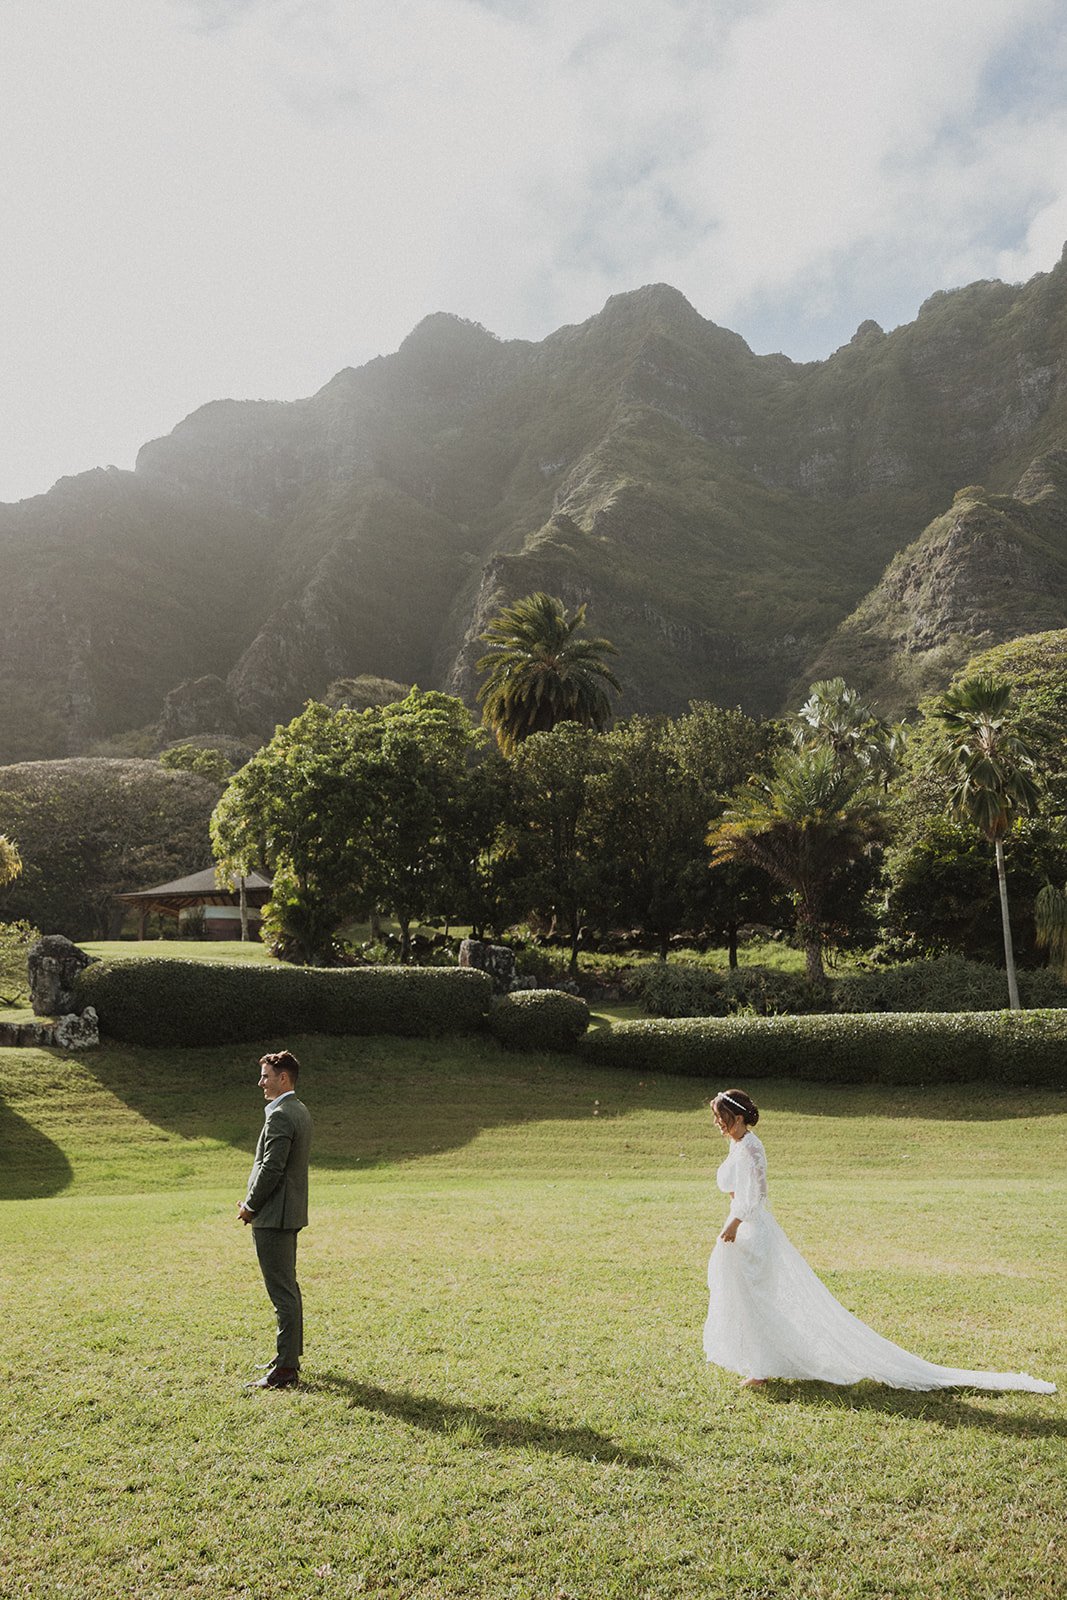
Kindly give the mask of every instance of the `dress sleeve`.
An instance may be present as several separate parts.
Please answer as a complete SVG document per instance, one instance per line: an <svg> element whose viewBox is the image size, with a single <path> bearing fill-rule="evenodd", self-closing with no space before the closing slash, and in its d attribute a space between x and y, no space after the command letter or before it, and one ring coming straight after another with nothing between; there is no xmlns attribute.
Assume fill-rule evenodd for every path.
<svg viewBox="0 0 1067 1600"><path fill-rule="evenodd" d="M743 1221L752 1215L767 1197L767 1176L766 1157L761 1145L753 1140L743 1142L738 1149L734 1173L734 1196L730 1210L730 1217Z"/></svg>

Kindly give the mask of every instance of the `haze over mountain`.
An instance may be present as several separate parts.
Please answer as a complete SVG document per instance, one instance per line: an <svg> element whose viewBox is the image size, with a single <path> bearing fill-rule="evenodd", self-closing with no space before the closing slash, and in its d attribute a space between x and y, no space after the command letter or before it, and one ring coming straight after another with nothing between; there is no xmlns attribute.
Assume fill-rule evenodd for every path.
<svg viewBox="0 0 1067 1600"><path fill-rule="evenodd" d="M105 469L62 480L47 494L0 509L0 584L7 620L0 646L0 762L79 753L99 739L158 724L160 739L214 732L267 733L338 677L367 673L474 696L478 635L501 604L540 587L588 606L591 626L620 646L621 712L681 709L694 696L773 713L816 676L839 671L893 712L940 685L975 648L1034 630L1067 625L1067 259L1054 269L1019 287L989 281L930 297L914 322L887 334L870 322L828 360L799 364L779 355L755 356L740 337L705 320L675 289L659 284L612 297L598 315L536 343L499 340L480 326L442 313L424 319L394 354L342 372L309 400L210 403L140 452L134 473Z"/></svg>

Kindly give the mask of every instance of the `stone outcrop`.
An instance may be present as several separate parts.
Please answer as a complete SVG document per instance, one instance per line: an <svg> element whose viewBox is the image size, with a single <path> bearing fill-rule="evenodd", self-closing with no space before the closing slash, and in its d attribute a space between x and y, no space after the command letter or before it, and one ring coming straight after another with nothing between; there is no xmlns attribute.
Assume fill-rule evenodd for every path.
<svg viewBox="0 0 1067 1600"><path fill-rule="evenodd" d="M502 994L509 992L515 979L515 953L509 947L491 944L483 941L468 938L461 941L459 953L459 966L485 971L492 979L495 993Z"/></svg>
<svg viewBox="0 0 1067 1600"><path fill-rule="evenodd" d="M31 1003L35 1015L51 1018L66 1017L75 1011L74 985L79 972L96 960L62 935L47 935L31 946L28 956L28 971Z"/></svg>
<svg viewBox="0 0 1067 1600"><path fill-rule="evenodd" d="M225 682L215 675L206 675L197 679L184 682L165 696L159 728L159 738L163 743L176 741L198 734L236 735L240 730L240 717L237 704Z"/></svg>
<svg viewBox="0 0 1067 1600"><path fill-rule="evenodd" d="M976 652L1029 633L1053 631L1067 626L1067 551L1062 536L1067 523L1067 457L1052 451L1029 465L1012 496L992 494L980 485L959 489L951 509L928 526L920 538L893 559L879 583L839 628L811 667L811 679L842 674L859 691L877 695L882 711L898 715L938 688Z"/></svg>
<svg viewBox="0 0 1067 1600"><path fill-rule="evenodd" d="M71 1014L58 1018L53 1027L53 1042L56 1047L69 1050L77 1050L95 1047L99 1044L99 1023L95 1007L89 1006L80 1014Z"/></svg>
<svg viewBox="0 0 1067 1600"><path fill-rule="evenodd" d="M0 1047L45 1048L60 1048L68 1050L78 1050L96 1047L99 1043L99 1030L97 1013L93 1007L88 1007L80 1014L72 1013L52 1021L0 1022Z"/></svg>

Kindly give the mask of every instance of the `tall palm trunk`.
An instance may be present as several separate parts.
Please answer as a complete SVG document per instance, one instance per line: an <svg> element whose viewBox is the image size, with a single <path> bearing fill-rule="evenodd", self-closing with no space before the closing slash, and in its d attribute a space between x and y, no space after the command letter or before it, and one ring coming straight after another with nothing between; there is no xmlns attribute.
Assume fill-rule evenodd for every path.
<svg viewBox="0 0 1067 1600"><path fill-rule="evenodd" d="M1009 913L1005 865L1002 840L998 836L994 841L999 891L1010 1010L1020 1010L1020 1003L1016 973Z"/></svg>
<svg viewBox="0 0 1067 1600"><path fill-rule="evenodd" d="M825 988L827 983L822 954L821 923L815 909L802 899L797 906L797 929L805 952L806 976L813 987Z"/></svg>

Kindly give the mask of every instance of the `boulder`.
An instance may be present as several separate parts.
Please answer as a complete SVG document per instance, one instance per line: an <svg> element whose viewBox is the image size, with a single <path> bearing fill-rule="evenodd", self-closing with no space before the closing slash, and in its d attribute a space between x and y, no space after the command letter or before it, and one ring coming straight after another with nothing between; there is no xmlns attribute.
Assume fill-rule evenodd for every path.
<svg viewBox="0 0 1067 1600"><path fill-rule="evenodd" d="M87 1007L83 1014L72 1013L62 1016L57 1021L45 1020L29 1022L0 1022L0 1047L84 1049L99 1045L99 1031L97 1013L93 1007Z"/></svg>
<svg viewBox="0 0 1067 1600"><path fill-rule="evenodd" d="M53 1027L53 1042L56 1047L69 1050L78 1050L96 1047L99 1043L99 1028L97 1014L95 1008L89 1006L80 1015L73 1013L59 1017Z"/></svg>
<svg viewBox="0 0 1067 1600"><path fill-rule="evenodd" d="M72 1013L75 1009L74 986L78 972L96 960L62 935L47 935L31 946L28 956L28 974L32 1008L36 1016L57 1017Z"/></svg>
<svg viewBox="0 0 1067 1600"><path fill-rule="evenodd" d="M508 947L468 938L461 941L459 952L459 965L484 971L492 978L495 994L505 994L510 991L515 975L515 953Z"/></svg>

